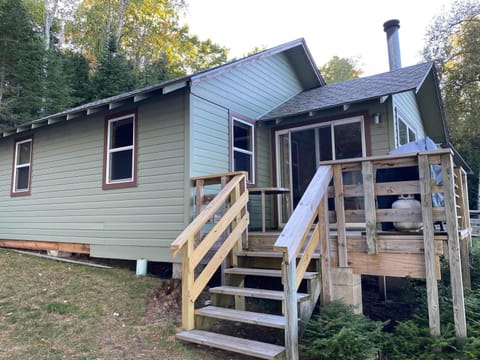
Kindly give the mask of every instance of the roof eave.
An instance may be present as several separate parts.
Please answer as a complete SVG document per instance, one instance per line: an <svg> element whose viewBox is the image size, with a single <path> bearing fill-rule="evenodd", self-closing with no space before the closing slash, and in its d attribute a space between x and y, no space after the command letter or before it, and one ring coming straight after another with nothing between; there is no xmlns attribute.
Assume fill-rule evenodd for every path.
<svg viewBox="0 0 480 360"><path fill-rule="evenodd" d="M145 100L157 94L164 95L188 86L190 77L187 76L177 79L166 81L162 83L103 99L82 105L26 123L10 128L5 129L0 133L2 137L6 137L25 132L41 127L55 124L64 121L68 121L73 119L92 115L99 112L113 110L127 104L135 104Z"/></svg>

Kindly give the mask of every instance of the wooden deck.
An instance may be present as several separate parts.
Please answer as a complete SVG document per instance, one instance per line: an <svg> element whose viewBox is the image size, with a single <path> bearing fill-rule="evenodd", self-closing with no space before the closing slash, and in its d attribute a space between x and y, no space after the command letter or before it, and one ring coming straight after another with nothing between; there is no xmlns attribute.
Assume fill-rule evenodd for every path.
<svg viewBox="0 0 480 360"><path fill-rule="evenodd" d="M450 149L399 155L334 161L322 163L286 225L280 232L265 232L266 224L262 223L262 233L248 233L247 194L244 175L233 173L195 179L197 217L172 245L173 254L183 253L182 333L177 336L181 339L238 352L265 359L283 358L298 359L298 340L320 296L324 303L341 297L346 301L361 301L360 275L371 275L420 278L426 279L430 329L433 336L440 335L440 314L437 281L440 277L440 256L444 257L448 262L452 287L453 314L457 339L461 342L467 337L463 287L469 287L469 270L468 257L471 240L471 230L465 172L454 164ZM256 339L233 339L224 335L216 335L203 331L214 321L219 319L284 329L284 346L251 342ZM222 285L210 290L214 306L195 310L194 302L217 269L221 269ZM281 313L273 316L249 311L245 298L281 301ZM403 194L411 194L421 201L420 208L394 209L381 203L388 197L396 198ZM423 225L420 232L402 232L388 229L392 222L417 222ZM257 283L266 285L276 280L283 292L266 288L256 289L245 286L245 280L252 277L269 279ZM378 174L387 170L396 170L398 174L416 168L416 177L380 179ZM222 189L204 209L205 186L219 184ZM198 276L196 268L212 247L216 252ZM433 179L432 168L442 172L442 182ZM440 195L443 202L434 204L432 194ZM435 224L442 224L442 231L438 231Z"/></svg>

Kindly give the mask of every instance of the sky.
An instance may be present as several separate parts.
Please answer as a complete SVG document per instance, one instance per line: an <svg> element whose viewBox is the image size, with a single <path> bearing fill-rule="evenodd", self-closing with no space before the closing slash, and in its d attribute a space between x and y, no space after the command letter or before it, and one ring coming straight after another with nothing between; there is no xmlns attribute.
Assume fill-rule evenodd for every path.
<svg viewBox="0 0 480 360"><path fill-rule="evenodd" d="M388 57L385 32L382 24L389 19L400 19L399 41L403 67L421 62L421 54L425 41L425 34L434 17L449 9L454 0L272 0L186 0L189 9L184 21L189 25L191 33L199 36L202 41L209 38L216 43L230 49L229 59L242 57L255 47L268 48L303 37L317 65L321 66L334 56L354 58L366 76L388 71Z"/></svg>

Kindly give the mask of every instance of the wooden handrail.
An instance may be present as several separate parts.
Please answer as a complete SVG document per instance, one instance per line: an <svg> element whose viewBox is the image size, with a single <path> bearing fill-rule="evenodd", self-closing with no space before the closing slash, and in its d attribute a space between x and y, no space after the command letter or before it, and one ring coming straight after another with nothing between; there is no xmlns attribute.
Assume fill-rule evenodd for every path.
<svg viewBox="0 0 480 360"><path fill-rule="evenodd" d="M182 252L182 327L186 330L194 329L194 303L218 268L235 247L240 248L243 238L247 232L249 220L249 215L247 210L248 196L246 185L246 173L233 173L208 176L191 180L195 185L203 187L196 194L203 194L203 188L205 184L211 185L222 184L222 188L209 204L201 212L198 208L199 214L185 229L171 245L171 252L174 257ZM214 217L220 209L226 209L220 218L207 234L202 239L200 234L210 219ZM202 260L210 252L215 252L206 265L198 274L197 267L201 264ZM214 250L214 244L219 244L218 248ZM196 204L202 204L198 200Z"/></svg>
<svg viewBox="0 0 480 360"><path fill-rule="evenodd" d="M319 247L321 237L326 240L328 236L322 236L322 232L328 233L328 222L327 207L328 187L333 175L332 166L320 166L290 218L274 245L274 250L283 253L282 272L282 280L284 288L286 325L285 330L286 359L298 360L298 323L297 292L303 277L312 258L314 251ZM302 258L296 263L297 256L303 251ZM327 259L330 254L321 254ZM310 231L314 225L314 232Z"/></svg>
<svg viewBox="0 0 480 360"><path fill-rule="evenodd" d="M185 244L194 234L198 233L214 214L216 213L229 197L232 191L241 181L245 180L245 175L241 174L233 177L233 179L223 188L207 206L182 232L170 246L173 257L176 257L179 253L181 249Z"/></svg>
<svg viewBox="0 0 480 360"><path fill-rule="evenodd" d="M318 211L318 207L323 196L328 193L327 189L329 183L332 178L332 170L331 166L320 166L301 199L274 245L274 250L282 252L286 255L285 259L287 264L294 263L297 255L301 250L301 244L306 232L310 231L310 227L313 220Z"/></svg>

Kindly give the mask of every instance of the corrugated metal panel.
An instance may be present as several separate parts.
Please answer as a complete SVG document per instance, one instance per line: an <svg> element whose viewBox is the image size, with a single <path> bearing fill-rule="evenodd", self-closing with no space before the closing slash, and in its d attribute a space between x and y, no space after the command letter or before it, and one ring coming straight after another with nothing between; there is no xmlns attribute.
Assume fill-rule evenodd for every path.
<svg viewBox="0 0 480 360"><path fill-rule="evenodd" d="M103 149L104 135L104 117L100 116L78 121L66 122L51 127L39 128L34 135L32 183L32 196L10 198L10 189L13 143L13 137L0 142L0 204L0 237L6 239L41 240L88 243L92 245L92 255L114 258L164 260L170 257L169 245L184 227L184 120L185 116L184 95L172 94L154 101L144 102L138 108L138 187L120 189L102 190ZM97 251L97 245L101 245L101 251Z"/></svg>

